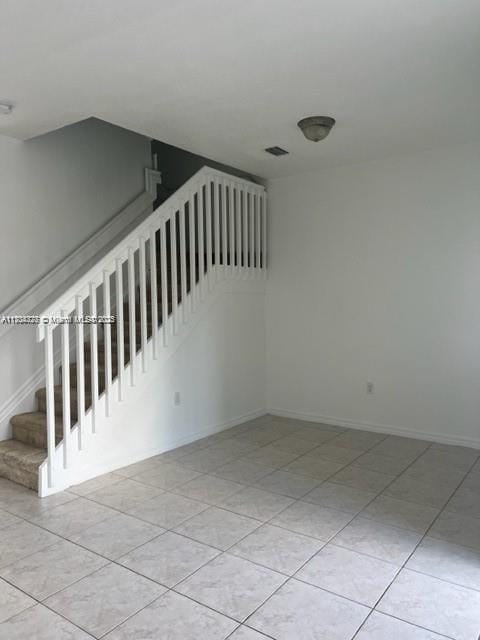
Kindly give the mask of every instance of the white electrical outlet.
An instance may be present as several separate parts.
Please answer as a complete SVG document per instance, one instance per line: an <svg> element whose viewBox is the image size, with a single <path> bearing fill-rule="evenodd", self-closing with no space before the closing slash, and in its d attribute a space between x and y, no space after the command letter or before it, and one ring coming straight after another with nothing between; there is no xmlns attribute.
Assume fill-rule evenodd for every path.
<svg viewBox="0 0 480 640"><path fill-rule="evenodd" d="M374 384L372 381L368 380L367 379L366 385L366 389L367 395L371 395L374 394Z"/></svg>
<svg viewBox="0 0 480 640"><path fill-rule="evenodd" d="M181 403L180 392L176 391L174 394L174 406L179 406Z"/></svg>

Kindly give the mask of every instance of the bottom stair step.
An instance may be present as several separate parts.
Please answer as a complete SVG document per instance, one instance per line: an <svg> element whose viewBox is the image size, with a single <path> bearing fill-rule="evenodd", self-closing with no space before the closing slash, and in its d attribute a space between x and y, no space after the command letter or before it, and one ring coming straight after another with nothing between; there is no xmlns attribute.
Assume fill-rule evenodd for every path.
<svg viewBox="0 0 480 640"><path fill-rule="evenodd" d="M0 476L22 485L30 489L38 491L38 468L46 458L46 451L38 448L32 447L16 440L0 441Z"/></svg>
<svg viewBox="0 0 480 640"><path fill-rule="evenodd" d="M39 412L30 412L28 413L18 414L11 418L12 431L13 439L30 446L42 449L47 449L47 417L45 413ZM62 440L63 427L61 419L56 415L56 422L55 426L56 436L56 445Z"/></svg>

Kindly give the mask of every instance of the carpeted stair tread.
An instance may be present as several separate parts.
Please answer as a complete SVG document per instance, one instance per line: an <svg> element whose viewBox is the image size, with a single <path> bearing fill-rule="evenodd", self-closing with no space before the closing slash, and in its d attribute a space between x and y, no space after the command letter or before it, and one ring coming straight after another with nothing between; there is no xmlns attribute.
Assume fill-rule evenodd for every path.
<svg viewBox="0 0 480 640"><path fill-rule="evenodd" d="M14 439L33 447L46 449L47 445L47 418L46 413L37 411L18 414L11 419L12 433ZM57 443L62 440L63 428L63 424L60 416L55 416L55 425L56 439Z"/></svg>
<svg viewBox="0 0 480 640"><path fill-rule="evenodd" d="M38 468L43 463L46 458L46 451L12 439L0 442L0 476L4 477L12 481L34 490L38 490Z"/></svg>
<svg viewBox="0 0 480 640"><path fill-rule="evenodd" d="M62 385L56 385L54 388L55 412L57 416L63 416L63 398ZM45 387L38 389L35 393L38 410L39 412L46 413L46 388ZM77 392L76 388L70 388L70 401L71 417L76 419L77 413ZM91 404L91 392L87 390L85 392L85 405L87 409Z"/></svg>

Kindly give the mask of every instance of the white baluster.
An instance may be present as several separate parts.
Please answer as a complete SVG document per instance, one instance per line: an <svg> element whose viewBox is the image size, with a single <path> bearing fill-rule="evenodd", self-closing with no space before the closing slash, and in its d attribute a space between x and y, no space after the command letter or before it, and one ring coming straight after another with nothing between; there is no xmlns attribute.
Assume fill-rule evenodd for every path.
<svg viewBox="0 0 480 640"><path fill-rule="evenodd" d="M167 267L167 260L166 249L167 245L166 240L166 223L162 220L160 228L160 243L161 241L160 249L161 253L160 257L161 261L161 293L162 315L162 330L163 346L168 347L168 334L167 330L168 316L168 290Z"/></svg>
<svg viewBox="0 0 480 640"><path fill-rule="evenodd" d="M230 235L229 251L230 276L233 277L235 269L235 224L234 201L234 191L233 184L231 181L229 184L229 237Z"/></svg>
<svg viewBox="0 0 480 640"><path fill-rule="evenodd" d="M263 269L264 277L266 277L267 264L267 196L265 192L260 198L262 210L262 265Z"/></svg>
<svg viewBox="0 0 480 640"><path fill-rule="evenodd" d="M157 288L157 270L156 249L155 230L152 228L150 232L150 282L151 304L152 339L153 358L157 360L158 352L158 311Z"/></svg>
<svg viewBox="0 0 480 640"><path fill-rule="evenodd" d="M249 219L248 204L248 193L247 189L242 187L241 194L242 223L242 255L243 275L243 279L247 278L249 273L248 264L249 257L248 248L249 236L248 225Z"/></svg>
<svg viewBox="0 0 480 640"><path fill-rule="evenodd" d="M222 274L225 279L227 275L227 262L228 242L227 207L227 192L226 183L224 178L221 183L222 195Z"/></svg>
<svg viewBox="0 0 480 640"><path fill-rule="evenodd" d="M48 486L53 488L55 479L55 453L56 443L55 420L54 374L53 343L53 325L47 325L45 332L44 342L45 356L46 386L46 407L47 439L47 448L48 458L47 462L48 472Z"/></svg>
<svg viewBox="0 0 480 640"><path fill-rule="evenodd" d="M170 273L172 290L172 326L174 335L178 334L178 294L177 285L178 281L177 272L177 254L176 221L176 212L175 210L170 220L170 253L171 275Z"/></svg>
<svg viewBox="0 0 480 640"><path fill-rule="evenodd" d="M139 264L140 286L140 319L141 341L142 372L146 373L147 363L146 353L147 339L147 303L146 280L146 267L145 244L145 238L140 236L139 243Z"/></svg>
<svg viewBox="0 0 480 640"><path fill-rule="evenodd" d="M111 401L112 369L111 342L111 324L108 322L103 325L104 343L104 359L105 381L105 415L108 417L111 413ZM110 286L110 275L108 271L104 269L103 274L103 310L105 316L111 316Z"/></svg>
<svg viewBox="0 0 480 640"><path fill-rule="evenodd" d="M206 210L205 214L206 234L206 245L207 259L206 263L208 288L211 292L213 285L212 258L213 249L212 246L212 192L211 194L212 183L211 178L207 176L206 189Z"/></svg>
<svg viewBox="0 0 480 640"><path fill-rule="evenodd" d="M132 247L129 247L128 252L128 281L129 325L129 337L130 359L130 384L131 386L135 385L135 377L136 373L135 369L136 351L136 315L135 306L136 302L135 297L135 276L134 255L134 251Z"/></svg>
<svg viewBox="0 0 480 640"><path fill-rule="evenodd" d="M255 270L254 266L255 254L255 230L254 207L254 194L253 190L249 189L248 191L249 213L249 227L250 235L248 256L249 254L249 276L250 278L254 277Z"/></svg>
<svg viewBox="0 0 480 640"><path fill-rule="evenodd" d="M189 201L189 245L190 263L190 287L191 307L191 311L194 312L196 307L196 241L195 218L195 196L192 194Z"/></svg>
<svg viewBox="0 0 480 640"><path fill-rule="evenodd" d="M62 343L61 347L62 361L62 406L63 428L63 464L65 469L69 467L71 450L71 408L70 385L70 352L69 329L69 322L68 324L69 315L67 311L62 310L62 316L65 320L62 326Z"/></svg>
<svg viewBox="0 0 480 640"><path fill-rule="evenodd" d="M84 358L84 327L81 319L83 315L83 303L81 295L76 295L76 307L75 312L77 317L76 332L76 345L77 367L77 402L78 424L78 446L79 450L83 450L84 440L85 418L85 391Z"/></svg>
<svg viewBox="0 0 480 640"><path fill-rule="evenodd" d="M242 257L242 212L240 190L237 184L236 189L235 207L236 213L236 261L237 267L236 272L236 276L240 277L241 273Z"/></svg>
<svg viewBox="0 0 480 640"><path fill-rule="evenodd" d="M255 267L258 278L261 274L261 217L260 212L259 195L255 190L254 197L255 225Z"/></svg>
<svg viewBox="0 0 480 640"><path fill-rule="evenodd" d="M186 251L186 206L184 202L179 209L180 237L180 260L181 282L181 292L182 320L184 324L187 320L187 304L186 300L187 296L187 274Z"/></svg>
<svg viewBox="0 0 480 640"><path fill-rule="evenodd" d="M121 259L116 259L116 325L117 329L116 333L117 341L117 366L118 388L118 400L122 402L123 396L124 372L124 308L123 285L123 263Z"/></svg>
<svg viewBox="0 0 480 640"><path fill-rule="evenodd" d="M203 186L200 186L198 194L198 261L199 283L200 300L204 299L205 278L204 267L205 251L204 246L204 197Z"/></svg>
<svg viewBox="0 0 480 640"><path fill-rule="evenodd" d="M214 234L215 256L214 261L215 265L216 275L215 280L218 281L220 274L220 246L221 242L220 235L220 211L219 190L220 184L218 178L214 177Z"/></svg>
<svg viewBox="0 0 480 640"><path fill-rule="evenodd" d="M98 399L98 325L96 321L90 325L90 365L91 387L91 405L92 427L92 432L96 432L97 401ZM94 282L89 283L90 315L96 319L97 314L97 290Z"/></svg>

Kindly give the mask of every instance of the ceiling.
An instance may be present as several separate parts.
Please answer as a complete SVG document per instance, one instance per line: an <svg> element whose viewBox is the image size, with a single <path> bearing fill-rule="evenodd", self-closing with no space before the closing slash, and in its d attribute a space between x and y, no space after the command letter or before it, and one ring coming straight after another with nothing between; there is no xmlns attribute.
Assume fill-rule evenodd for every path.
<svg viewBox="0 0 480 640"><path fill-rule="evenodd" d="M143 134L268 178L466 142L480 137L480 1L471 0L241 0L0 0L0 99L11 99L16 107L10 116L0 116L0 133L26 139L93 115ZM325 142L307 142L296 127L297 120L310 114L335 116L337 124ZM268 156L262 149L274 145L285 147L291 155L278 158Z"/></svg>

